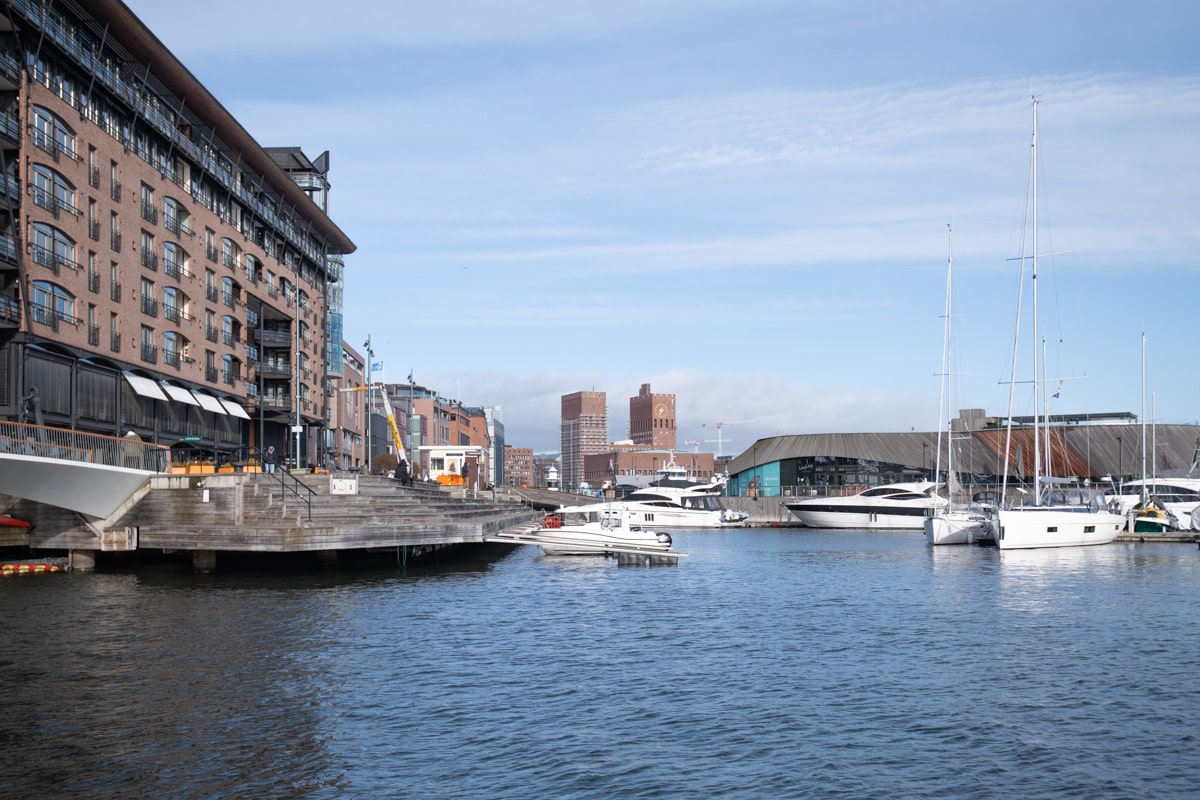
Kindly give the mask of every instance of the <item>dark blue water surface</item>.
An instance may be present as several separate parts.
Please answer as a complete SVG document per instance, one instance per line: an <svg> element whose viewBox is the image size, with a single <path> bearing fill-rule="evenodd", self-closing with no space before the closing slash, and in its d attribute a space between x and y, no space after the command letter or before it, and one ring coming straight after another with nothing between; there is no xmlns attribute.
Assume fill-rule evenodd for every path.
<svg viewBox="0 0 1200 800"><path fill-rule="evenodd" d="M0 672L0 797L275 798L1194 798L1200 790L1200 553L1194 545L1124 545L1026 552L964 547L929 549L919 534L748 530L677 533L675 548L691 555L674 568L625 568L602 558L549 558L526 546L488 562L418 571L376 566L283 576L236 570L209 577L160 566L126 573L0 578L4 632Z"/></svg>

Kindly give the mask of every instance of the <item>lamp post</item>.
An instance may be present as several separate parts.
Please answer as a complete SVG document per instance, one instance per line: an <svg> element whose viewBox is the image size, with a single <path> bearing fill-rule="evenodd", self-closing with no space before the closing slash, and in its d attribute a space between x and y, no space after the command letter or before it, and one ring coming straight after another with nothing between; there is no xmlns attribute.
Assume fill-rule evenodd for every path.
<svg viewBox="0 0 1200 800"><path fill-rule="evenodd" d="M366 461L367 475L371 474L371 449L372 429L371 416L372 400L371 395L373 390L372 377L372 369L373 351L369 334L364 344L367 357L367 373L366 377L367 385L365 422L366 426Z"/></svg>
<svg viewBox="0 0 1200 800"><path fill-rule="evenodd" d="M407 377L408 385L408 402L407 419L406 423L408 428L410 472L415 472L419 461L418 455L419 449L419 444L415 443L414 440L418 434L413 430L414 394L414 382L411 368Z"/></svg>
<svg viewBox="0 0 1200 800"><path fill-rule="evenodd" d="M1123 458L1122 439L1120 435L1115 438L1117 438L1119 454L1118 463L1118 473L1119 479L1123 480Z"/></svg>
<svg viewBox="0 0 1200 800"><path fill-rule="evenodd" d="M928 457L927 453L928 449L928 442L922 442L923 452L923 467L925 474L926 479L930 478L929 477L928 462Z"/></svg>

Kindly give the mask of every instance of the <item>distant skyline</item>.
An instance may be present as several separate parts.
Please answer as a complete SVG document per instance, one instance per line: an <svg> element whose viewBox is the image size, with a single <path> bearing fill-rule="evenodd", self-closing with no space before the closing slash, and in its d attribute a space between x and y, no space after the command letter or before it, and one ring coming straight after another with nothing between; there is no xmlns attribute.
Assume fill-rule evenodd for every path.
<svg viewBox="0 0 1200 800"><path fill-rule="evenodd" d="M193 4L140 0L127 4L261 144L331 152L331 217L359 246L347 260L344 336L357 349L369 335L387 381L415 380L463 403L501 407L509 445L557 452L560 396L592 388L608 393L612 440L628 435L628 400L643 382L677 397L678 442L715 438L715 422L726 422L724 453L737 454L761 437L796 433L933 430L937 424L947 223L954 226L956 408L977 407L1003 417L1007 403L1031 123L1030 96L1039 95L1043 249L1041 293L1048 379L1063 386L1052 413L1141 411L1141 333L1147 334L1148 406L1161 422L1200 422L1193 305L1200 296L1200 59L1195 46L1200 7L1172 2L831 2L827 0L616 0L606 3L352 1L335 7L311 2L210 0L199 14ZM1018 367L1017 414L1031 414L1030 376Z"/></svg>

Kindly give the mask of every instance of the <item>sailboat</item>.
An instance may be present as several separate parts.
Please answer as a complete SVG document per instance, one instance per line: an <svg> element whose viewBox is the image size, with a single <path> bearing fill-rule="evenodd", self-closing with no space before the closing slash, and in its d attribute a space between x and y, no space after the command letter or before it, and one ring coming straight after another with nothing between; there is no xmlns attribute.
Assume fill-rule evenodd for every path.
<svg viewBox="0 0 1200 800"><path fill-rule="evenodd" d="M1127 530L1131 533L1146 533L1163 534L1181 527L1179 518L1168 508L1158 490L1156 465L1152 476L1147 470L1146 407L1146 337L1143 331L1141 344L1142 373L1141 377L1142 387L1141 410L1142 476L1140 481L1133 482L1139 490L1139 497L1127 510ZM1151 454L1152 463L1157 465L1156 433L1153 440L1155 450ZM1122 510L1126 509L1123 503Z"/></svg>
<svg viewBox="0 0 1200 800"><path fill-rule="evenodd" d="M1108 509L1108 499L1103 492L1087 487L1069 487L1047 475L1043 477L1038 430L1048 423L1042 417L1045 410L1038 402L1039 390L1034 391L1033 480L1034 499L1027 505L997 511L996 543L1000 550L1062 547L1107 544L1114 540L1125 525L1125 517ZM1044 380L1039 383L1038 334L1037 144L1039 99L1034 98L1028 224L1031 229L1032 299L1033 369L1034 385L1044 391ZM1012 438L1012 403L1020 329L1019 321L1015 333L1006 442L1006 459L1003 483L1007 491L1008 459ZM1023 275L1027 257L1022 252L1021 271Z"/></svg>
<svg viewBox="0 0 1200 800"><path fill-rule="evenodd" d="M947 503L924 520L924 532L929 545L969 544L993 537L992 509L976 503L965 505L955 505L953 499L957 481L954 469L954 454L953 429L947 431ZM951 357L953 263L953 246L952 229L948 224L949 253L947 271L938 431L936 470L941 473L942 431L949 421L949 409L952 403L952 393L948 390L952 384Z"/></svg>

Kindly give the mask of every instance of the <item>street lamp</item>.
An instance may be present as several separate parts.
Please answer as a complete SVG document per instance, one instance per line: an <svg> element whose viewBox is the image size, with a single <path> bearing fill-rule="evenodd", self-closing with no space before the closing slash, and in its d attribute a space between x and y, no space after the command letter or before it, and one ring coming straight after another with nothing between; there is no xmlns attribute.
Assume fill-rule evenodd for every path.
<svg viewBox="0 0 1200 800"><path fill-rule="evenodd" d="M366 429L366 465L368 475L372 473L371 462L371 450L372 426L371 422L372 390L372 370L373 351L371 347L371 339L369 335L364 344L367 357L367 368L366 372L367 390L365 419Z"/></svg>

